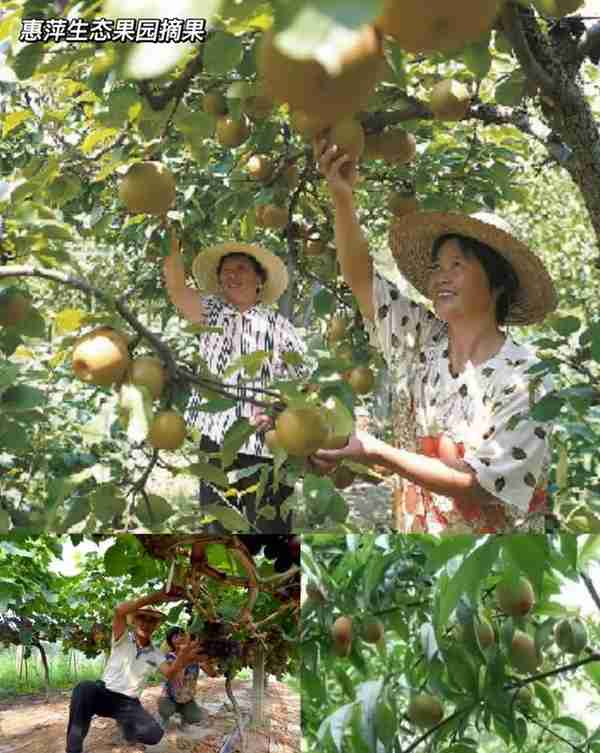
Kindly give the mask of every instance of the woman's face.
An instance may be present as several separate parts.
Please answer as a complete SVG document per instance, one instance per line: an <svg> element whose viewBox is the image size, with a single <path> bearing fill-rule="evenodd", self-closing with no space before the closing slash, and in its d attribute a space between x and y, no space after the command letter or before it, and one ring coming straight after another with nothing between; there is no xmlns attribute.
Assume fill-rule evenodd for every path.
<svg viewBox="0 0 600 753"><path fill-rule="evenodd" d="M437 259L432 265L428 290L430 298L433 302L436 314L441 320L451 323L476 320L491 315L495 321L495 304L499 291L491 291L485 270L477 258L465 256L457 240L449 238L441 245Z"/></svg>
<svg viewBox="0 0 600 753"><path fill-rule="evenodd" d="M185 640L185 633L181 632L174 634L171 639L171 641L175 650L177 651L179 647Z"/></svg>
<svg viewBox="0 0 600 753"><path fill-rule="evenodd" d="M234 256L223 261L219 277L224 298L233 306L252 306L259 300L257 291L261 283L261 279L251 261L247 258Z"/></svg>

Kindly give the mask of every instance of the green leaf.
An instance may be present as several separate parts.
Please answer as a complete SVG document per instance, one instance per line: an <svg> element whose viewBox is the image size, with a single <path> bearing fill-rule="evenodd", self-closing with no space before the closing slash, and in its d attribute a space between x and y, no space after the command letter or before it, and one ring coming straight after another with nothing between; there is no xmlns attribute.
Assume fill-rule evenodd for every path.
<svg viewBox="0 0 600 753"><path fill-rule="evenodd" d="M489 35L484 41L473 44L466 47L462 50L460 55L466 66L478 79L482 79L486 77L490 70L492 62L492 58L489 47Z"/></svg>
<svg viewBox="0 0 600 753"><path fill-rule="evenodd" d="M558 725L564 726L571 729L582 737L586 738L588 734L587 726L580 721L572 717L564 716L563 717L559 717L553 720L553 724Z"/></svg>
<svg viewBox="0 0 600 753"><path fill-rule="evenodd" d="M321 289L313 299L313 304L314 310L318 317L322 317L332 313L334 310L336 305L336 301L333 293L326 289Z"/></svg>
<svg viewBox="0 0 600 753"><path fill-rule="evenodd" d="M3 139L21 124L33 116L32 110L19 110L6 115L3 122L2 133Z"/></svg>
<svg viewBox="0 0 600 753"><path fill-rule="evenodd" d="M543 535L517 535L502 537L501 544L504 551L515 564L522 574L530 580L536 593L541 593L544 573L550 557L550 550L547 537Z"/></svg>
<svg viewBox="0 0 600 753"><path fill-rule="evenodd" d="M11 363L7 361L3 361L0 365L0 390L14 383L19 374L20 368L18 365Z"/></svg>
<svg viewBox="0 0 600 753"><path fill-rule="evenodd" d="M552 327L556 332L564 337L568 337L578 331L581 327L581 320L575 316L567 316L556 319L551 319L550 323Z"/></svg>
<svg viewBox="0 0 600 753"><path fill-rule="evenodd" d="M98 146L104 143L117 135L119 131L115 128L98 128L90 133L85 139L80 149L86 154L90 153Z"/></svg>
<svg viewBox="0 0 600 753"><path fill-rule="evenodd" d="M491 570L497 558L500 545L498 537L491 537L465 558L455 574L450 578L446 588L440 593L439 606L439 619L438 630L443 629L447 623L462 594L467 593L475 594L481 582Z"/></svg>
<svg viewBox="0 0 600 753"><path fill-rule="evenodd" d="M584 665L584 671L597 688L600 689L600 661L595 661Z"/></svg>
<svg viewBox="0 0 600 753"><path fill-rule="evenodd" d="M223 468L229 467L232 463L239 450L249 437L255 433L255 427L251 426L247 418L241 418L236 421L227 431L223 440L223 444L221 452L222 464Z"/></svg>
<svg viewBox="0 0 600 753"><path fill-rule="evenodd" d="M104 565L107 575L116 577L125 575L129 572L131 565L128 549L125 542L119 540L104 552Z"/></svg>
<svg viewBox="0 0 600 753"><path fill-rule="evenodd" d="M448 560L473 548L476 543L476 537L471 535L457 535L449 537L440 540L439 544L429 553L427 560L427 571L431 573L437 572Z"/></svg>
<svg viewBox="0 0 600 753"><path fill-rule="evenodd" d="M229 483L227 475L222 469L207 462L199 461L181 470L180 473L190 474L209 482L217 486L225 488L229 487Z"/></svg>
<svg viewBox="0 0 600 753"><path fill-rule="evenodd" d="M559 414L563 406L564 402L561 398L557 397L555 393L550 393L537 402L531 411L531 415L535 420L544 422L555 419Z"/></svg>
<svg viewBox="0 0 600 753"><path fill-rule="evenodd" d="M141 523L150 529L163 523L176 512L167 501L162 497L150 494L145 500L143 497L139 500L134 509L134 513Z"/></svg>
<svg viewBox="0 0 600 753"><path fill-rule="evenodd" d="M495 88L495 100L497 104L508 106L515 106L519 104L525 92L525 78L521 69L518 69Z"/></svg>
<svg viewBox="0 0 600 753"><path fill-rule="evenodd" d="M230 364L223 374L222 378L226 379L239 371L243 370L249 376L255 376L259 371L263 365L273 354L269 351L260 351L258 350L240 357Z"/></svg>
<svg viewBox="0 0 600 753"><path fill-rule="evenodd" d="M119 493L115 484L106 484L98 488L89 498L90 506L98 520L102 522L110 522L115 516L123 513L127 506L127 501Z"/></svg>
<svg viewBox="0 0 600 753"><path fill-rule="evenodd" d="M75 499L69 506L65 517L62 524L64 531L67 532L73 527L85 519L89 514L91 510L88 499L80 497Z"/></svg>
<svg viewBox="0 0 600 753"><path fill-rule="evenodd" d="M225 526L228 530L242 533L250 531L250 525L244 516L234 509L230 507L226 507L218 505L209 505L204 508L204 512L214 517Z"/></svg>
<svg viewBox="0 0 600 753"><path fill-rule="evenodd" d="M318 740L323 741L328 733L338 751L342 751L342 740L348 723L351 717L355 704L351 703L340 707L332 714L324 719L319 728L318 733Z"/></svg>
<svg viewBox="0 0 600 753"><path fill-rule="evenodd" d="M47 404L47 397L45 393L38 389L25 385L18 385L9 388L2 394L0 404L3 411L15 413L23 412L27 412Z"/></svg>
<svg viewBox="0 0 600 753"><path fill-rule="evenodd" d="M579 554L579 563L581 568L585 570L590 562L598 561L600 558L600 535L590 535L584 539L582 548Z"/></svg>
<svg viewBox="0 0 600 753"><path fill-rule="evenodd" d="M211 74L221 75L226 74L237 67L242 60L243 52L242 38L233 35L226 32L216 31L206 43L204 46L204 62L205 70Z"/></svg>
<svg viewBox="0 0 600 753"><path fill-rule="evenodd" d="M591 347L591 351L592 357L596 362L600 363L600 322L596 322L590 327Z"/></svg>
<svg viewBox="0 0 600 753"><path fill-rule="evenodd" d="M30 78L34 73L38 65L43 60L46 45L41 42L37 42L28 45L19 51L12 63L12 67L20 81Z"/></svg>
<svg viewBox="0 0 600 753"><path fill-rule="evenodd" d="M193 141L200 140L212 137L215 129L215 119L210 115L201 111L192 111L184 106L180 106L176 112L173 121L175 126L186 136L193 136Z"/></svg>

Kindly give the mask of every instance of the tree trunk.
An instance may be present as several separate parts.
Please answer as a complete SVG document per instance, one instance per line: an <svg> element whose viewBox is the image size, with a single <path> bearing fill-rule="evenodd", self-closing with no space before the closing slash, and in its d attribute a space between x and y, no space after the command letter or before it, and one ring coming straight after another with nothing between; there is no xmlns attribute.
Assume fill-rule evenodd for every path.
<svg viewBox="0 0 600 753"><path fill-rule="evenodd" d="M46 700L48 700L50 687L49 669L46 652L41 642L33 643L39 650L44 671L45 691L46 696Z"/></svg>
<svg viewBox="0 0 600 753"><path fill-rule="evenodd" d="M256 654L256 658L253 670L253 695L252 726L259 729L264 723L265 675L264 666L265 668L265 656L263 647L258 647Z"/></svg>

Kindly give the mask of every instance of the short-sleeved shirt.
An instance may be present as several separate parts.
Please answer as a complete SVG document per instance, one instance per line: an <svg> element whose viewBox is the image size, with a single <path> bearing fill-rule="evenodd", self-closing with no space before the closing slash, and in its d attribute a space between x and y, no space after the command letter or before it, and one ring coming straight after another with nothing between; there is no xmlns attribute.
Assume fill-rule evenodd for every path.
<svg viewBox="0 0 600 753"><path fill-rule="evenodd" d="M103 674L103 681L109 690L139 699L149 677L165 660L165 655L151 644L145 647L139 647L133 634L126 629L122 636L117 640L113 637L110 655Z"/></svg>
<svg viewBox="0 0 600 753"><path fill-rule="evenodd" d="M401 481L397 492L405 531L493 533L520 530L543 530L543 513L547 506L546 491L550 457L548 425L536 422L528 416L532 403L552 389L552 380L537 378L527 371L539 361L531 351L508 336L499 351L491 358L476 366L469 362L462 373L453 376L450 367L447 325L425 307L405 297L395 285L375 274L373 292L375 319L369 326L371 335L382 350L391 372L393 388L393 426L398 445L443 460L462 458L476 473L479 485L497 499L497 504L485 499L474 503L433 493L406 480Z"/></svg>
<svg viewBox="0 0 600 753"><path fill-rule="evenodd" d="M196 689L199 672L199 665L195 663L185 667L181 673L181 677L166 681L163 686L163 695L175 703L187 703L195 698ZM175 661L177 657L175 652L168 652L165 660L171 663Z"/></svg>
<svg viewBox="0 0 600 753"><path fill-rule="evenodd" d="M308 370L305 363L294 365L286 362L283 356L287 352L304 356L306 347L290 321L265 305L258 304L242 312L218 296L204 296L202 300L206 315L206 326L219 328L219 332L202 333L199 337L200 354L211 372L226 384L234 386L239 400L234 408L215 414L201 411L203 401L196 392L192 397L188 410L188 419L201 429L201 433L220 445L227 431L239 418L252 416L253 404L244 401L245 396L265 399L265 395L256 394L245 388L252 387L267 389L275 379L292 379L308 375ZM264 359L258 373L249 377L241 369L225 378L224 372L241 357L258 351L266 351L270 356ZM239 450L243 453L260 456L270 456L270 451L264 446L264 434L255 432Z"/></svg>

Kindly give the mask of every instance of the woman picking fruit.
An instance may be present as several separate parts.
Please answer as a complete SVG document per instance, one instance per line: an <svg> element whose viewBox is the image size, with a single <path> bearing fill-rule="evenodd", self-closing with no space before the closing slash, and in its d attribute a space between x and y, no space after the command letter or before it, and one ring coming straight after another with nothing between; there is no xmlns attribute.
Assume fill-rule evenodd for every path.
<svg viewBox="0 0 600 753"><path fill-rule="evenodd" d="M404 296L397 287L375 274L353 201L353 186L357 176L356 163L334 146L316 142L314 150L334 203L336 244L342 274L355 295L375 342L382 348L391 372L394 389L393 423L397 446L391 446L364 432L356 432L343 449L317 452L316 459L325 470L344 457L386 466L399 474L397 497L401 530L409 532L506 532L518 530L543 530L547 470L549 465L548 428L529 416L531 402L552 389L550 382L529 371L537 361L532 351L514 341L502 325L539 323L556 307L556 295L551 279L539 259L492 215L470 217L456 213L415 212L397 220L390 230L390 244L401 273L415 288L432 301L434 312Z"/></svg>
<svg viewBox="0 0 600 753"><path fill-rule="evenodd" d="M270 461L270 453L264 442L264 433L274 425L271 417L254 409L253 405L244 399L252 395L248 387L268 388L272 381L279 378L296 378L304 374L304 366L293 366L285 360L285 353L305 354L306 348L292 324L268 306L278 300L287 287L288 277L285 265L277 256L261 246L234 242L218 244L199 253L193 262L192 271L200 291L186 285L183 261L174 236L170 253L164 266L167 289L174 306L191 322L219 329L199 336L199 353L211 372L219 376L222 381L235 387L238 398L235 408L217 413L204 413L199 395L193 397L189 412L191 420L203 430L199 450L208 453L218 453L228 429L240 418L246 417L258 430L242 446L231 470L237 471ZM282 533L291 530L292 519L291 512L282 512L282 505L294 490L282 484L274 492L272 473L261 501L261 507L273 506L277 512L273 520L261 515L252 492L244 494L237 500L226 502L212 484L200 481L200 503L202 508L211 505L235 504L257 531L263 533ZM270 352L272 356L265 359L255 377L249 379L240 368L228 377L223 376L229 367L242 357L260 351ZM260 478L260 470L241 478L233 486L240 492L257 484Z"/></svg>

